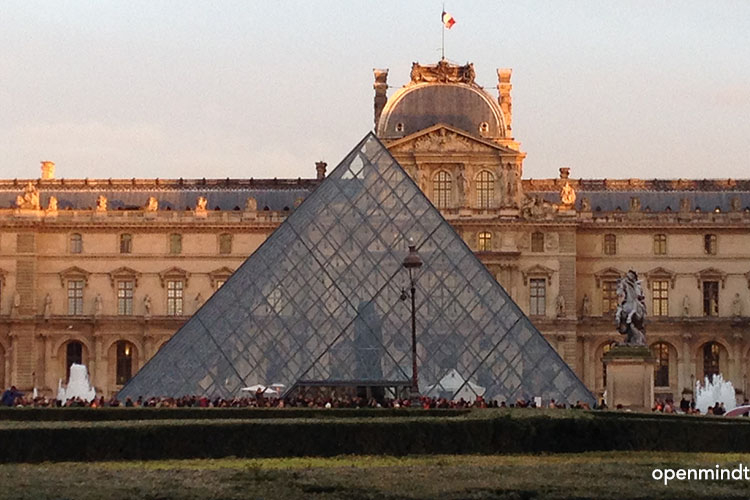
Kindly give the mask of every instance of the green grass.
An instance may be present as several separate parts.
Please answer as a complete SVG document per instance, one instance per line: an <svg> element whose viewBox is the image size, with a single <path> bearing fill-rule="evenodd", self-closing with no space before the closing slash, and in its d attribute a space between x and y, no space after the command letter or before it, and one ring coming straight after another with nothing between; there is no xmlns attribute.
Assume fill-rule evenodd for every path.
<svg viewBox="0 0 750 500"><path fill-rule="evenodd" d="M740 463L750 465L750 455L625 452L546 455L458 456L451 455L396 457L382 456L349 456L319 458L185 460L136 462L58 463L0 465L0 498L27 499L152 499L291 499L312 498L318 500L341 499L435 499L446 500L469 499L710 499L749 498L750 482L738 481L691 482L675 481L666 486L652 479L651 472L656 467L687 468L694 467L735 466Z"/></svg>

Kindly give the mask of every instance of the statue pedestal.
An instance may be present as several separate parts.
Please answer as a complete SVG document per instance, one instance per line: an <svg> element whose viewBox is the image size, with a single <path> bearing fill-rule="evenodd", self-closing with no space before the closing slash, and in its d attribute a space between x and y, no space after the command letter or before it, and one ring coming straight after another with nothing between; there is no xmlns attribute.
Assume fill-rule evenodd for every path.
<svg viewBox="0 0 750 500"><path fill-rule="evenodd" d="M654 370L655 360L647 346L616 346L603 356L603 360L607 369L607 404L610 409L615 409L620 405L625 409L636 411L650 411L654 401Z"/></svg>

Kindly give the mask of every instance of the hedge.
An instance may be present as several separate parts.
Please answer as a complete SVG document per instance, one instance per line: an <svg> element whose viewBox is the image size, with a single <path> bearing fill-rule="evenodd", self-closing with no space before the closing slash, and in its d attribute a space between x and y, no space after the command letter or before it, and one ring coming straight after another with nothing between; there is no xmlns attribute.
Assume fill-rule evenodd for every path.
<svg viewBox="0 0 750 500"><path fill-rule="evenodd" d="M215 419L308 418L321 418L392 417L429 416L451 417L469 413L469 409L438 409L430 410L402 408L398 409L356 408L338 408L334 409L312 408L255 408L251 407L233 408L154 408L132 407L96 408L78 407L56 408L28 407L0 407L0 421L98 421L186 419L211 420Z"/></svg>
<svg viewBox="0 0 750 500"><path fill-rule="evenodd" d="M603 418L589 415L552 417L546 414L517 416L512 413L482 412L454 418L409 417L314 419L212 420L71 423L55 422L22 423L12 422L0 427L0 462L75 461L247 457L331 456L345 454L384 454L396 456L414 454L470 454L568 452L626 450L723 452L750 452L750 425L746 421L725 419L661 418L651 416L618 418L616 414Z"/></svg>

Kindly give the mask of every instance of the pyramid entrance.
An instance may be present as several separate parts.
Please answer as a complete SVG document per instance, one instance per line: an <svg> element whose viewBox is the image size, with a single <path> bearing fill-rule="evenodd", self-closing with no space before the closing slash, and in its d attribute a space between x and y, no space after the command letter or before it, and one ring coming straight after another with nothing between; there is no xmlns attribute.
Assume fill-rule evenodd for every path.
<svg viewBox="0 0 750 500"><path fill-rule="evenodd" d="M411 312L409 302L401 300L402 289L408 287L408 274L401 265L412 239L424 264L416 275L417 354L420 392L447 396L515 402L518 398L595 403L592 395L375 136L369 133L302 204L268 238L231 277L122 389L118 397L203 395L229 398L238 396L243 387L259 384L308 390L312 387L385 392L409 386L411 375Z"/></svg>

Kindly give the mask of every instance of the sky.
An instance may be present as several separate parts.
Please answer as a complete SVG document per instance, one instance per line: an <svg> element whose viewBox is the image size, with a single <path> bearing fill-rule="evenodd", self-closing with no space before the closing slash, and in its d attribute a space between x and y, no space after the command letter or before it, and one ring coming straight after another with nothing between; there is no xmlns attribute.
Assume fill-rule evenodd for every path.
<svg viewBox="0 0 750 500"><path fill-rule="evenodd" d="M389 95L408 82L411 62L436 63L440 57L442 3L434 0L258 1L67 1L3 0L0 4L0 178L38 178L40 160L55 161L58 177L89 178L275 178L315 177L315 161L324 160L333 168L373 126L373 68L389 68ZM513 133L528 156L524 163L524 178L556 177L560 166L570 166L572 178L750 178L750 1L706 1L454 0L445 4L458 23L445 34L446 58L457 63L474 62L478 82L496 97L496 67L512 67Z"/></svg>

